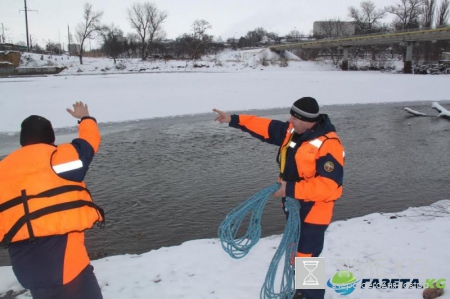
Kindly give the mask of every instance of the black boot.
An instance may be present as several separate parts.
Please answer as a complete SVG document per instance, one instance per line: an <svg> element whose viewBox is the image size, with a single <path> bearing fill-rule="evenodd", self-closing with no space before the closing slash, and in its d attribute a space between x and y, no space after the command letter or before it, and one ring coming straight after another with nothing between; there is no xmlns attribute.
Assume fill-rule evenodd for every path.
<svg viewBox="0 0 450 299"><path fill-rule="evenodd" d="M305 299L305 298L301 292L301 291L297 289L293 298L294 299Z"/></svg>

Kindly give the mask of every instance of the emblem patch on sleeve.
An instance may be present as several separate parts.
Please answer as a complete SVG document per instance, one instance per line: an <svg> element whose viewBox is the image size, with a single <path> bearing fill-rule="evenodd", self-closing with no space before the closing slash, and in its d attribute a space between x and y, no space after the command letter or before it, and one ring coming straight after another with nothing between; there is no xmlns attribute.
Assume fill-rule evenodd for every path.
<svg viewBox="0 0 450 299"><path fill-rule="evenodd" d="M324 165L324 170L327 172L331 172L333 171L335 167L333 162L329 161L327 161Z"/></svg>

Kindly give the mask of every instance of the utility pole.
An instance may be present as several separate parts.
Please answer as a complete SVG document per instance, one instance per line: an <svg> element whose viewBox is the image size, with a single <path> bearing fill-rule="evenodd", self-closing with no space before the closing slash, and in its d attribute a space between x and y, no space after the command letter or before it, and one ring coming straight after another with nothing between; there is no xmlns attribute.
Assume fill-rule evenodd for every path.
<svg viewBox="0 0 450 299"><path fill-rule="evenodd" d="M2 42L5 43L5 38L4 27L3 23L1 23L2 25Z"/></svg>
<svg viewBox="0 0 450 299"><path fill-rule="evenodd" d="M70 35L69 24L68 26L68 48L69 58L71 56L70 49L70 43L71 45L70 41L71 43L70 39Z"/></svg>
<svg viewBox="0 0 450 299"><path fill-rule="evenodd" d="M27 11L28 11L27 6L26 0L24 0L25 8L25 13L26 29L26 33L27 45L27 49L28 53L30 51L29 42L28 28Z"/></svg>
<svg viewBox="0 0 450 299"><path fill-rule="evenodd" d="M27 12L30 11L36 11L37 13L37 10L30 10L27 8L27 4L26 0L24 0L24 5L25 5L24 9L25 13L26 29L27 48L28 53L30 51L29 38L28 29L28 25Z"/></svg>

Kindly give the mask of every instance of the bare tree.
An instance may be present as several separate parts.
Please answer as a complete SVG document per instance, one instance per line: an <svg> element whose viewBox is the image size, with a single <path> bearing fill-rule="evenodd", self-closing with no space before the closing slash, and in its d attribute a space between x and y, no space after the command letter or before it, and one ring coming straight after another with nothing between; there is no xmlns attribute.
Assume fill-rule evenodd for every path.
<svg viewBox="0 0 450 299"><path fill-rule="evenodd" d="M194 38L202 39L204 36L206 31L212 28L211 24L207 21L202 19L203 20L197 20L193 23L192 27L194 34Z"/></svg>
<svg viewBox="0 0 450 299"><path fill-rule="evenodd" d="M347 24L339 19L331 19L314 23L317 25L315 36L319 38L329 38L327 39L343 36L349 35L347 31ZM335 65L337 65L339 61L338 53L338 49L334 48L329 48L329 53L332 60Z"/></svg>
<svg viewBox="0 0 450 299"><path fill-rule="evenodd" d="M395 29L400 30L415 28L419 28L420 24L420 18L424 11L424 0L398 0L398 2L396 5L392 5L385 8L387 12L396 16L396 18L394 21L394 25Z"/></svg>
<svg viewBox="0 0 450 299"><path fill-rule="evenodd" d="M90 39L94 38L94 34L100 30L100 20L103 14L103 11L93 12L91 4L85 3L84 7L84 11L83 22L79 23L76 28L75 32L75 36L80 46L79 47L77 55L79 56L80 64L83 64L84 42L85 44L86 39Z"/></svg>
<svg viewBox="0 0 450 299"><path fill-rule="evenodd" d="M288 38L292 40L297 41L299 40L300 36L301 36L305 35L301 33L298 31L300 30L294 29L290 31L287 35Z"/></svg>
<svg viewBox="0 0 450 299"><path fill-rule="evenodd" d="M136 58L139 57L138 49L140 48L140 38L138 34L134 33L128 33L126 37L127 43L127 56L130 57Z"/></svg>
<svg viewBox="0 0 450 299"><path fill-rule="evenodd" d="M126 41L122 31L113 24L112 24L108 26L107 25L103 26L102 29L101 34L103 38L103 44L102 49L106 55L110 56L113 60L116 65L116 60L120 54L121 54L125 51Z"/></svg>
<svg viewBox="0 0 450 299"><path fill-rule="evenodd" d="M62 54L62 51L61 44L53 42L54 41L48 40L46 46L45 45L45 50L50 52L52 54L58 54L58 55Z"/></svg>
<svg viewBox="0 0 450 299"><path fill-rule="evenodd" d="M352 6L349 9L349 15L355 22L359 33L372 33L378 30L379 25L379 21L385 17L386 13L386 9L376 9L375 4L371 1L364 1L360 3L361 10Z"/></svg>
<svg viewBox="0 0 450 299"><path fill-rule="evenodd" d="M424 0L424 12L422 18L422 26L425 28L431 28L434 24L434 19L436 7L436 0Z"/></svg>
<svg viewBox="0 0 450 299"><path fill-rule="evenodd" d="M211 24L208 21L204 20L195 20L192 26L194 47L192 52L191 59L196 59L200 57L207 52L208 48L208 43L212 42L212 36L206 34L206 31L212 28Z"/></svg>
<svg viewBox="0 0 450 299"><path fill-rule="evenodd" d="M155 4L147 2L145 3L134 3L128 11L128 15L131 26L135 29L140 38L141 42L141 56L142 60L147 60L149 47L153 44L156 39L161 38L164 34L162 26L167 17L167 13L158 9Z"/></svg>
<svg viewBox="0 0 450 299"><path fill-rule="evenodd" d="M258 27L252 31L248 31L245 37L249 44L246 46L257 46L264 36L268 36L268 32L263 28L262 27Z"/></svg>
<svg viewBox="0 0 450 299"><path fill-rule="evenodd" d="M384 31L388 31L385 25L380 23L380 20L384 18L387 13L385 8L380 9L376 9L375 4L371 0L367 1L360 2L360 9L353 7L354 6L349 7L349 16L354 20L356 27L356 32L360 34L367 34ZM376 55L378 51L378 46L367 46L365 47L358 47L354 54L354 58L358 56L361 50L370 51L372 54L372 61L376 60Z"/></svg>
<svg viewBox="0 0 450 299"><path fill-rule="evenodd" d="M437 14L436 27L443 27L447 25L448 24L448 20L450 4L449 0L442 0L441 5L437 11Z"/></svg>

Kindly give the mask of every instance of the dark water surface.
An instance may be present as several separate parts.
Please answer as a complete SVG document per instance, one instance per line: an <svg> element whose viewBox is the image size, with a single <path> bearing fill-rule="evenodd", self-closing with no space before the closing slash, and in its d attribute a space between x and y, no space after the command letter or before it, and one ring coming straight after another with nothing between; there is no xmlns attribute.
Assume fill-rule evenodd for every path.
<svg viewBox="0 0 450 299"><path fill-rule="evenodd" d="M129 253L141 253L166 246L178 245L188 240L217 237L217 227L231 209L253 194L275 182L278 171L276 161L277 147L263 143L238 130L213 122L213 114L145 120L101 125L103 138L101 147L85 180L97 203L105 209L107 217L106 229L96 228L87 232L86 243L92 258ZM344 195L337 202L333 220L340 220L378 212L397 212L412 206L428 205L439 200L450 198L450 172L449 147L450 121L435 117L411 117L402 109L407 106L436 116L437 112L430 108L432 102L326 106L321 111L329 114L338 131L346 150L346 160L344 180ZM279 205L279 199L274 198L266 207L263 216L262 227L264 236L283 233L284 217ZM255 114L283 120L288 118L288 108L250 112ZM18 136L0 136L3 145L8 146L16 142ZM0 252L0 266L10 265L6 249ZM73 131L67 129L56 132L69 140L75 136ZM449 107L449 102L440 101L443 106Z"/></svg>

